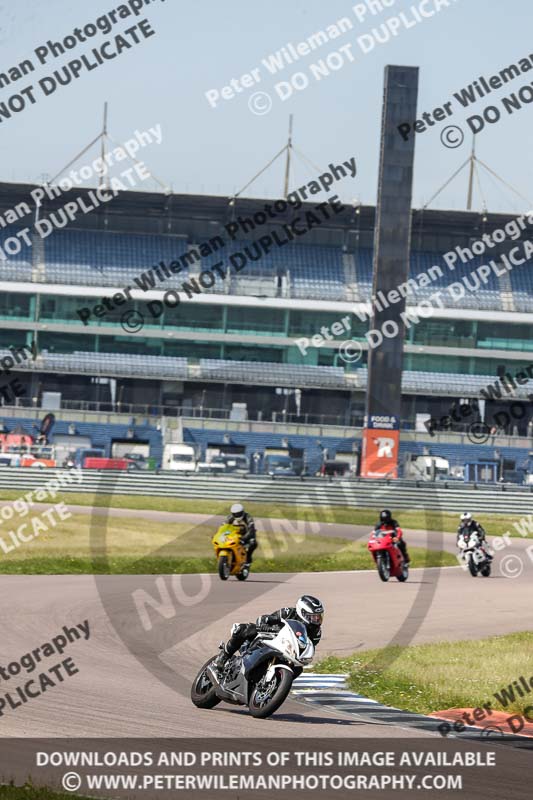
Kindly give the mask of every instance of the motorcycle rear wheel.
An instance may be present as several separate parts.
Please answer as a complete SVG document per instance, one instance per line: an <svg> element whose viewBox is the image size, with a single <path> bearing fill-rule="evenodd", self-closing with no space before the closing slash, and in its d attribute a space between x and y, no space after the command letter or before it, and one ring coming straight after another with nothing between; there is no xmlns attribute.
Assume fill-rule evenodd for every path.
<svg viewBox="0 0 533 800"><path fill-rule="evenodd" d="M397 576L397 580L401 582L405 582L408 578L409 573L409 569L408 565L404 562L402 566L402 572L401 574Z"/></svg>
<svg viewBox="0 0 533 800"><path fill-rule="evenodd" d="M492 565L488 564L481 570L481 575L484 577L489 577L491 574L491 566Z"/></svg>
<svg viewBox="0 0 533 800"><path fill-rule="evenodd" d="M242 569L236 576L239 581L245 581L248 577L250 573L249 568L245 568L247 569Z"/></svg>
<svg viewBox="0 0 533 800"><path fill-rule="evenodd" d="M224 555L219 557L218 564L218 572L220 579L224 581L228 579L231 572L231 568L229 562L228 557Z"/></svg>
<svg viewBox="0 0 533 800"><path fill-rule="evenodd" d="M216 689L212 683L206 671L207 667L214 661L213 657L202 666L193 683L190 694L193 704L199 708L207 709L211 709L222 701L216 696Z"/></svg>
<svg viewBox="0 0 533 800"><path fill-rule="evenodd" d="M277 669L272 680L277 680L277 684L270 698L261 698L261 694L267 690L262 686L260 681L252 691L248 705L251 716L258 718L265 718L271 715L282 705L289 693L294 679L294 674L285 669Z"/></svg>
<svg viewBox="0 0 533 800"><path fill-rule="evenodd" d="M377 568L379 576L383 582L387 582L390 577L390 564L388 554L382 553L377 556Z"/></svg>

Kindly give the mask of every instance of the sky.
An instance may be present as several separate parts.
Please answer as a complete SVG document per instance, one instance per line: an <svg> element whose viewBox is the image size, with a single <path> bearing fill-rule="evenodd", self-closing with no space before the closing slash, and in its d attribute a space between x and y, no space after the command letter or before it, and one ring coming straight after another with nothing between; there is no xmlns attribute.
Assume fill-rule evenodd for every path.
<svg viewBox="0 0 533 800"><path fill-rule="evenodd" d="M531 130L533 121L533 103L524 102L510 115L501 100L533 82L533 69L465 109L452 96L481 75L487 79L532 54L533 5L530 0L515 0L506 4L492 0L445 0L386 0L355 3L344 0L271 0L267 3L211 0L154 0L138 15L119 20L108 35L101 33L56 58L47 55L46 64L40 64L34 49L63 38L122 5L116 0L91 0L90 4L66 0L21 0L0 3L0 74L30 58L36 71L0 89L0 104L86 52L118 34L145 18L155 33L135 45L89 72L84 67L78 79L47 96L37 87L34 93L36 102L0 122L0 180L33 183L54 175L100 132L104 100L109 103L109 131L118 143L130 138L134 131L161 125L162 142L145 147L141 156L150 171L177 193L202 193L230 196L241 189L286 144L289 115L294 114L293 144L309 161L294 157L290 189L295 189L316 177L316 169L356 157L357 176L342 181L337 192L344 202L376 203L384 67L388 64L419 66L418 116L451 101L452 117L416 135L413 207L423 207L469 156L473 137L466 119L492 105L500 111L500 120L486 124L476 137L476 156L524 196L523 201L482 169L474 195L473 210L521 212L533 207ZM272 75L262 61L291 42L295 46L347 16L353 27ZM282 197L284 162L280 159L243 193L252 197ZM433 208L465 209L468 175L465 169L429 206ZM248 74L253 85L211 106L205 93L217 91ZM463 130L464 142L455 148L444 147L440 139L444 128L452 124ZM330 57L329 76L316 80L310 66ZM309 84L287 96L293 73L302 73ZM381 43L388 29L380 27L395 17L396 35ZM415 9L433 10L440 1L442 9L425 19ZM146 180L139 188L157 191L157 185ZM459 135L455 129L449 136L455 142Z"/></svg>

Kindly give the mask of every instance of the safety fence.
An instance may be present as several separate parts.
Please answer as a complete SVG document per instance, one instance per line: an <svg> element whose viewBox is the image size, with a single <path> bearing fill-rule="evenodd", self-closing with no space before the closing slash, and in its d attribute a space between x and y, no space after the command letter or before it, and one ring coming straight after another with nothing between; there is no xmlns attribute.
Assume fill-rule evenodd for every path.
<svg viewBox="0 0 533 800"><path fill-rule="evenodd" d="M333 480L312 478L303 480L296 478L271 479L263 477L188 475L166 472L121 472L84 470L81 486L77 481L66 487L64 491L98 494L145 495L155 497L169 497L198 500L242 500L281 504L297 504L305 506L343 506L371 508L378 506L449 511L456 512L467 509L472 512L533 513L533 486L523 487L495 484L468 484L452 482L427 483L410 481ZM52 469L22 468L0 467L0 490L18 490L22 492L37 488L64 471ZM199 502L197 511L203 510Z"/></svg>

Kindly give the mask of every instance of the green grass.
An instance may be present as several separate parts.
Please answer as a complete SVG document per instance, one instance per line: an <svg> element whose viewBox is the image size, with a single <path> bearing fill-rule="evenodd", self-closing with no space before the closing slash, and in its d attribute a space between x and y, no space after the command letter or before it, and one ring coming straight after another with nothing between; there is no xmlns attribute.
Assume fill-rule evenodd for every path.
<svg viewBox="0 0 533 800"><path fill-rule="evenodd" d="M391 706L420 713L428 713L454 708L477 708L490 701L493 708L511 713L524 713L524 709L533 703L533 692L504 706L493 695L523 675L527 680L532 676L533 650L533 632L524 632L478 640L416 645L403 648L399 646L364 651L345 658L329 657L313 666L316 672L346 672L349 676L348 683L352 690Z"/></svg>
<svg viewBox="0 0 533 800"><path fill-rule="evenodd" d="M56 792L44 787L36 787L31 784L27 784L23 786L16 786L10 785L4 786L0 786L0 800L66 800L70 800L74 797L78 800L89 800L80 795L71 793Z"/></svg>
<svg viewBox="0 0 533 800"><path fill-rule="evenodd" d="M376 522L379 508L356 508L340 506L323 507L304 505L292 505L246 501L246 481L242 481L242 497L229 498L225 501L125 495L118 494L108 495L96 495L89 493L62 493L58 498L69 504L97 507L127 508L131 509L212 514L227 514L229 505L236 500L244 499L248 511L255 517L291 519L364 525L370 526ZM392 509L404 530L414 529L456 532L459 520L459 514L429 510L396 510ZM490 535L500 535L508 531L511 536L519 536L512 524L513 519L518 520L522 515L514 514L510 510L509 514L480 514L476 515ZM20 490L2 492L2 500L14 500L20 496ZM302 483L302 496L308 495L311 500L313 493L312 488ZM533 530L528 537L533 538Z"/></svg>
<svg viewBox="0 0 533 800"><path fill-rule="evenodd" d="M0 574L146 574L216 572L216 563L211 541L215 528L208 526L199 526L192 523L175 523L147 522L141 518L101 517L73 514L70 518L43 532L36 538L7 553L0 552ZM300 533L285 533L281 529L260 537L259 546L254 555L254 570L258 572L292 572L367 569L374 569L374 564L364 542ZM450 554L410 547L413 565L427 566L456 565L456 559ZM0 537L6 544L10 541L4 530L0 528ZM29 515L25 519L27 536L32 529Z"/></svg>

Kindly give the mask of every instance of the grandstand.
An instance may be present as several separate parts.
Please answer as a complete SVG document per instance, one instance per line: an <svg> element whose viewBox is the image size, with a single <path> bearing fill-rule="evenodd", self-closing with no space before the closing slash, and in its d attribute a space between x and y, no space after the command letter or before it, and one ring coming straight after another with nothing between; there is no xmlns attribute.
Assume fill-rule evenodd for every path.
<svg viewBox="0 0 533 800"><path fill-rule="evenodd" d="M159 461L163 442L156 430L157 418L201 415L204 409L216 410L217 426L201 433L184 425L184 434L203 448L224 436L224 422L238 403L248 421L289 420L301 426L322 420L333 429L320 440L333 454L358 446L365 404L368 319L364 322L372 289L374 207L354 205L287 246L277 247L188 299L181 285L246 248L251 249L259 236L284 224L292 217L289 211L270 222L271 227L230 241L223 227L236 216L249 217L264 207L266 200L238 199L232 206L226 198L126 192L65 230L56 230L43 240L32 235L32 246L0 263L0 358L8 355L7 349L36 341L38 358L14 366L29 390L20 402L38 410L43 392L60 392L64 408L86 408L107 413L144 406L154 435L150 445ZM532 363L533 269L529 261L501 277L490 275L486 283L457 303L451 301L407 329L402 386L402 427L413 431L419 414L446 416L453 401L475 397L503 371L515 374ZM439 265L444 273L431 284L406 295L409 308L484 263L480 257L466 265L459 261L451 273L442 254L504 226L512 217L500 214L413 210L410 278ZM183 268L145 295L138 290L129 306L119 306L84 326L76 311L135 283L140 274L181 257ZM523 413L501 434L522 436L504 457L525 463L531 442L530 388L525 384L500 400L486 400L486 419L513 403L523 406ZM362 358L350 364L339 349L344 337L334 337L302 352L295 340L312 337L347 315L351 321L349 336L362 344ZM402 452L416 452L425 447L454 461L482 456L463 438L460 444L416 440L402 442ZM281 434L231 433L245 454L281 446ZM33 186L0 183L0 213L27 198ZM290 447L306 451L311 470L321 460L315 434L291 436ZM181 303L156 317L147 312L146 300L162 299L169 288L181 292ZM224 238L225 246L198 261L186 255L217 235ZM138 310L145 317L142 331L128 332L120 322L126 308ZM115 433L95 430L91 441L109 444ZM353 427L353 436L334 437L333 426ZM48 201L40 215L53 213L59 201ZM0 245L17 231L6 228L0 231ZM493 452L485 446L482 457L491 459ZM29 216L19 226L32 226Z"/></svg>

